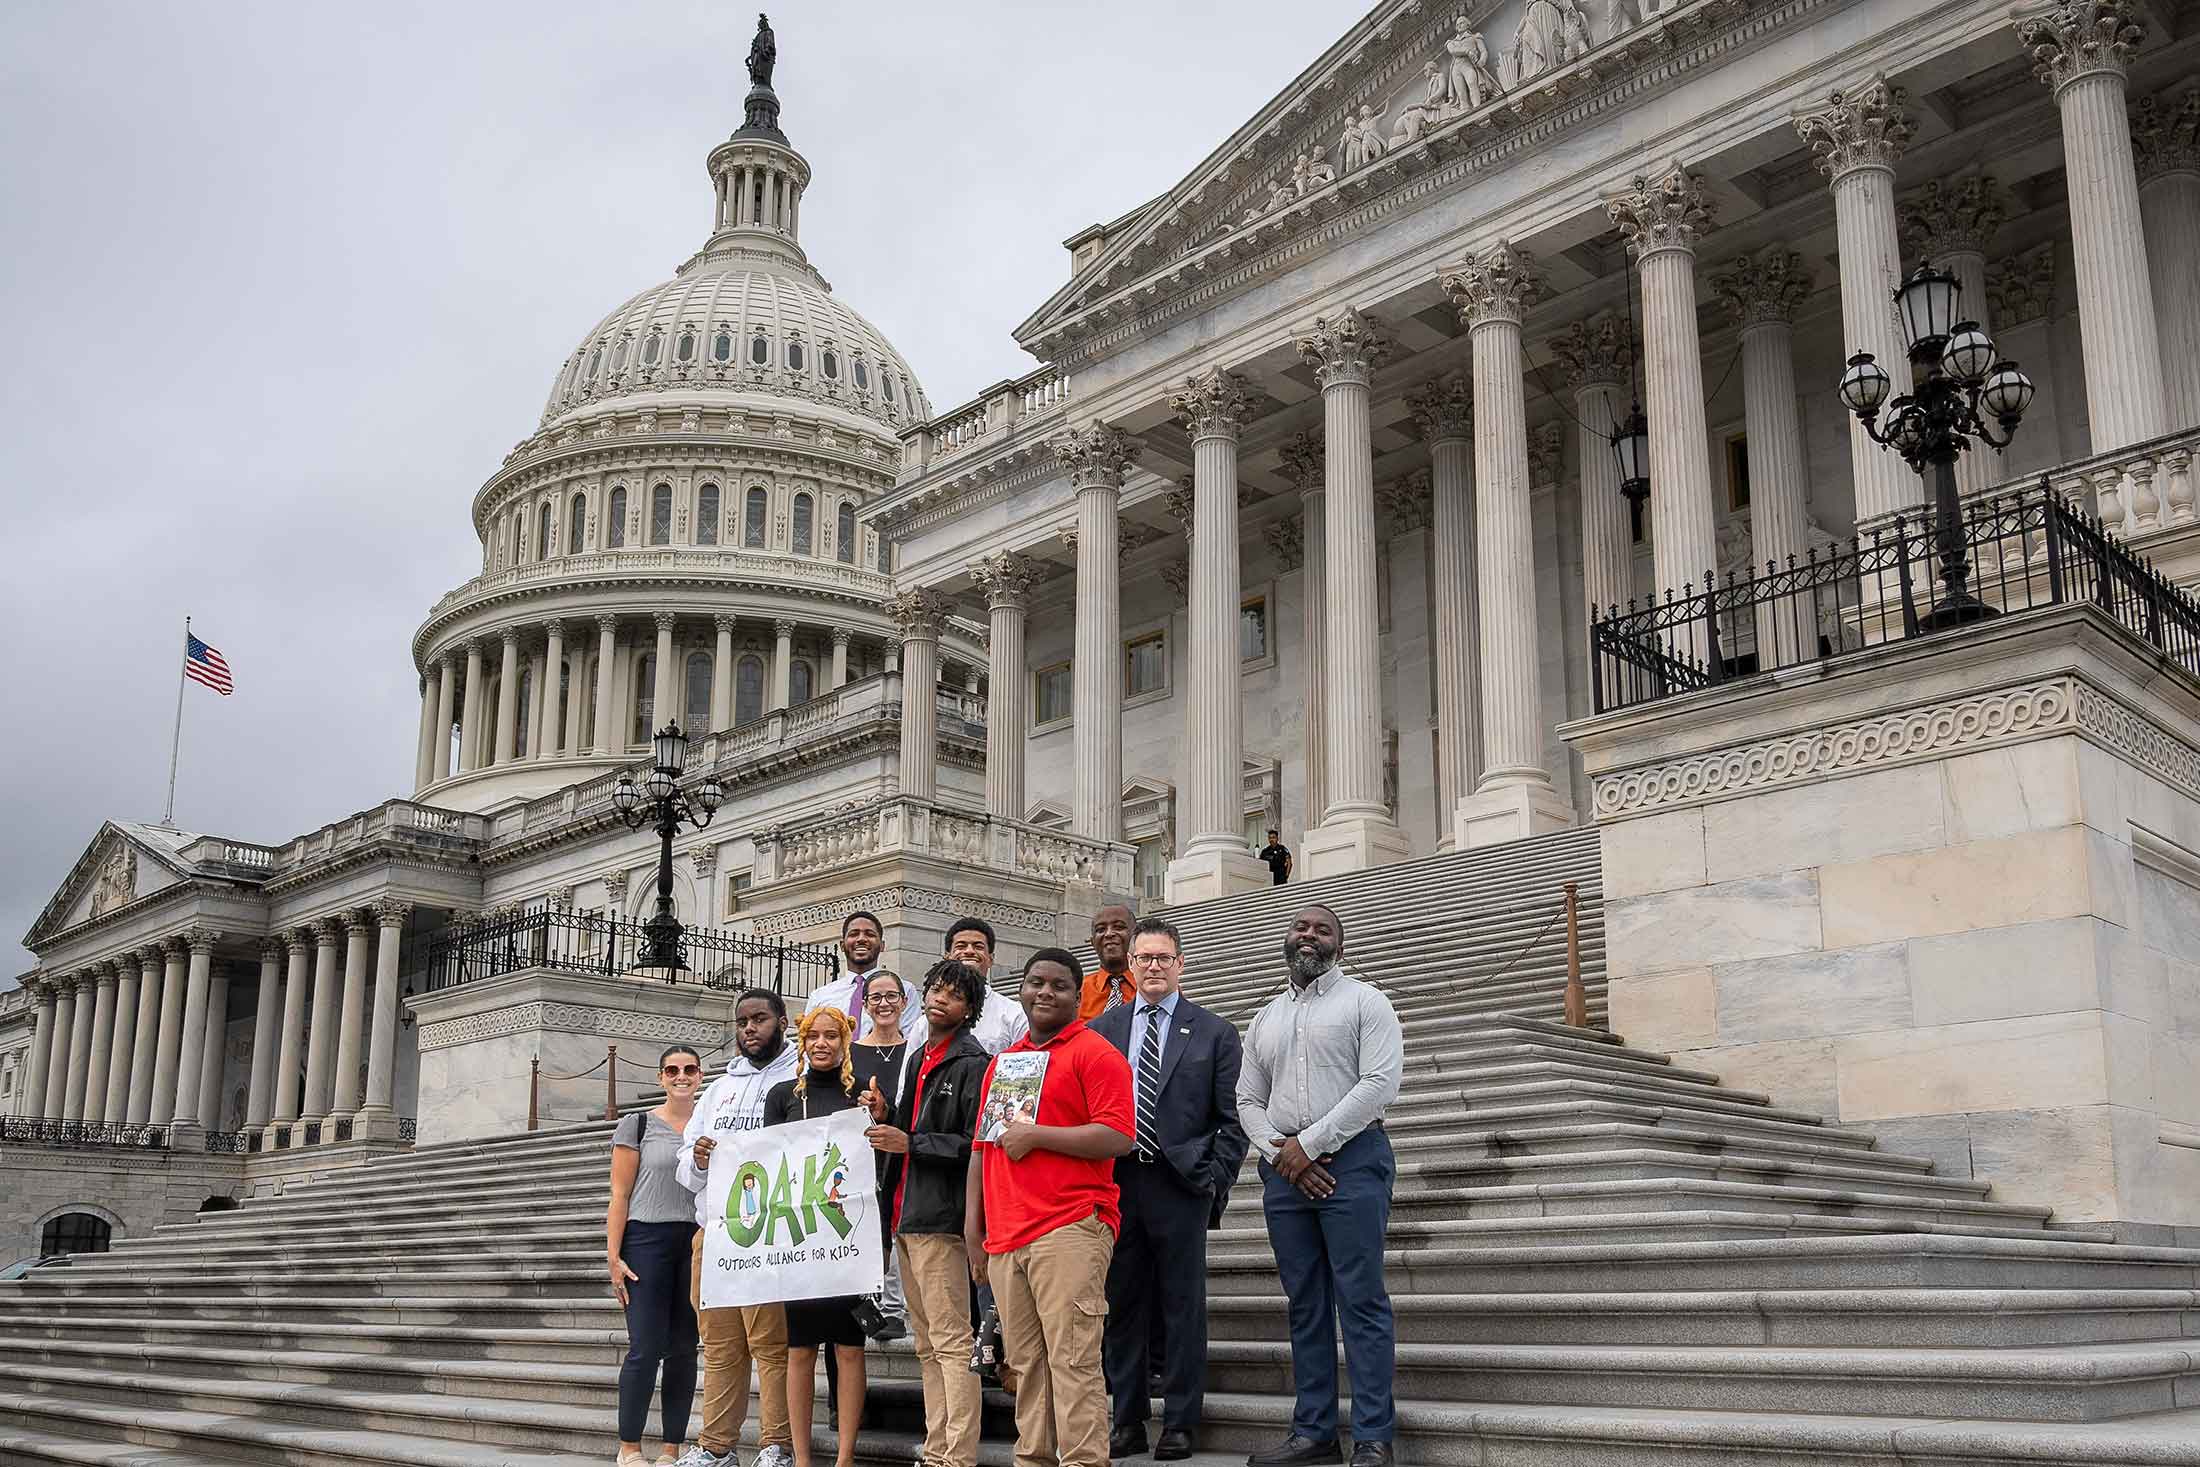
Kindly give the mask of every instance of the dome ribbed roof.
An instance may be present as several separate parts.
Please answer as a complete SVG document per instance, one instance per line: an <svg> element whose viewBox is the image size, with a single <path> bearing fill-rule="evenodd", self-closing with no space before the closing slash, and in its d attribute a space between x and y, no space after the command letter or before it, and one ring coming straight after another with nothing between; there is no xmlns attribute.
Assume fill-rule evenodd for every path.
<svg viewBox="0 0 2200 1467"><path fill-rule="evenodd" d="M835 299L819 282L774 261L760 269L700 258L671 280L642 291L609 313L564 361L543 414L544 426L573 411L623 397L665 395L683 399L736 390L838 406L894 429L930 416L929 404L908 364L873 325Z"/></svg>

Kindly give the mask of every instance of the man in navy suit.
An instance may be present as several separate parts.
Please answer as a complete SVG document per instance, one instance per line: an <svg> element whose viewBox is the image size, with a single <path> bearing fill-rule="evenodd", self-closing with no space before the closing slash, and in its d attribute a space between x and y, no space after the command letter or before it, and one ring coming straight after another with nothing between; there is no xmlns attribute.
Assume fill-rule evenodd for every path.
<svg viewBox="0 0 2200 1467"><path fill-rule="evenodd" d="M1207 1345L1206 1232L1217 1225L1249 1145L1237 1115L1235 1094L1243 1052L1234 1026L1186 998L1181 991L1183 963L1178 932L1166 921L1151 917L1136 923L1129 956L1138 997L1103 1014L1090 1026L1131 1060L1136 1108L1134 1150L1115 1161L1122 1225L1107 1277L1108 1315L1102 1360L1112 1400L1111 1459L1146 1452L1151 1329L1158 1311L1164 1408L1155 1461L1183 1460L1193 1453L1202 1410Z"/></svg>

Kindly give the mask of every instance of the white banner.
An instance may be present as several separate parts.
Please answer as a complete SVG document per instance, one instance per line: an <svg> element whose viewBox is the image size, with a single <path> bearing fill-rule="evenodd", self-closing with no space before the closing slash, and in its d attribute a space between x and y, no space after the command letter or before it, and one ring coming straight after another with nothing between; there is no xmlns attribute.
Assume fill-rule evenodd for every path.
<svg viewBox="0 0 2200 1467"><path fill-rule="evenodd" d="M879 1221L876 1154L864 1136L870 1120L861 1108L826 1117L726 1135L715 1148L709 1168L701 1298L704 1309L872 1293L882 1284L885 1246Z"/></svg>

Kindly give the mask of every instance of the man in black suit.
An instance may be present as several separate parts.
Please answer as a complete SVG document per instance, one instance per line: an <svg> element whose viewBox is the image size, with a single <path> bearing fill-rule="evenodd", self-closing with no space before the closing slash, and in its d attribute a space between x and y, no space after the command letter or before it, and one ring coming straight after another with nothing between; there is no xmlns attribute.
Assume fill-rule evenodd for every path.
<svg viewBox="0 0 2200 1467"><path fill-rule="evenodd" d="M1111 1459L1147 1451L1150 1328L1159 1312L1164 1427L1152 1454L1157 1461L1183 1460L1193 1453L1202 1410L1207 1345L1206 1232L1218 1224L1249 1144L1237 1116L1235 1093L1242 1055L1241 1039L1233 1025L1190 1001L1181 991L1183 963L1177 930L1166 921L1151 917L1136 923L1129 957L1139 996L1092 1021L1092 1029L1124 1052L1133 1067L1137 1144L1116 1162L1122 1224L1107 1278L1108 1314L1102 1359L1112 1400Z"/></svg>

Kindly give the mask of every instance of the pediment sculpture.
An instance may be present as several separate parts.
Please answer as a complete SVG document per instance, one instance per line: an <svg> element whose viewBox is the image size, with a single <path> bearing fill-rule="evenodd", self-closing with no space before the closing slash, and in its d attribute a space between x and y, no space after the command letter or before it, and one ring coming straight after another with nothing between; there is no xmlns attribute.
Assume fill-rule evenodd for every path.
<svg viewBox="0 0 2200 1467"><path fill-rule="evenodd" d="M125 842L118 841L101 865L92 896L90 915L95 918L128 904L136 896L137 860L135 849Z"/></svg>

